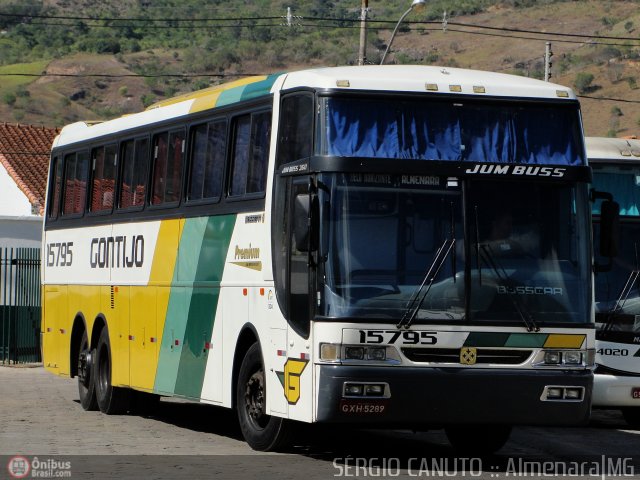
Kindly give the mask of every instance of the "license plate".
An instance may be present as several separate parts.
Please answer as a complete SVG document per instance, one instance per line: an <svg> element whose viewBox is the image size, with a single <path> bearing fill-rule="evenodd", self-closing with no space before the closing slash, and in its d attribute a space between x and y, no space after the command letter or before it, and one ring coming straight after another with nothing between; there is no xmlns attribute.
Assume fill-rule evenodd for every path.
<svg viewBox="0 0 640 480"><path fill-rule="evenodd" d="M340 410L343 414L354 415L383 415L389 410L389 403L388 399L372 400L342 399L340 403Z"/></svg>
<svg viewBox="0 0 640 480"><path fill-rule="evenodd" d="M633 387L631 391L631 395L633 399L639 399L640 401L640 387Z"/></svg>

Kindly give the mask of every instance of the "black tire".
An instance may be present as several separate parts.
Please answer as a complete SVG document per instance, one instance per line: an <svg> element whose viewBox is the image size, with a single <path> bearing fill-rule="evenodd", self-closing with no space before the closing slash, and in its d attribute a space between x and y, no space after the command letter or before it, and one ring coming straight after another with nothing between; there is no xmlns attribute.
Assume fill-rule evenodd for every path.
<svg viewBox="0 0 640 480"><path fill-rule="evenodd" d="M634 429L640 429L640 407L627 407L622 409L622 413L627 424Z"/></svg>
<svg viewBox="0 0 640 480"><path fill-rule="evenodd" d="M481 425L479 426L458 426L445 428L445 432L449 441L455 450L463 454L482 455L487 455L495 453L503 447L507 442L511 433L512 427L501 425Z"/></svg>
<svg viewBox="0 0 640 480"><path fill-rule="evenodd" d="M95 372L95 387L98 406L101 412L108 414L118 414L125 413L129 407L130 390L111 386L112 359L108 331L105 326L101 332L96 349Z"/></svg>
<svg viewBox="0 0 640 480"><path fill-rule="evenodd" d="M266 389L266 382L260 346L256 342L248 350L243 360L239 371L236 394L238 420L243 436L252 449L260 451L272 451L281 449L288 445L292 432L293 427L290 421L278 417L270 416L265 413Z"/></svg>
<svg viewBox="0 0 640 480"><path fill-rule="evenodd" d="M95 349L90 349L87 333L84 331L79 349L77 362L78 372L77 376L79 396L81 405L85 411L93 411L98 410L98 405L95 390L95 369L94 365L95 355Z"/></svg>

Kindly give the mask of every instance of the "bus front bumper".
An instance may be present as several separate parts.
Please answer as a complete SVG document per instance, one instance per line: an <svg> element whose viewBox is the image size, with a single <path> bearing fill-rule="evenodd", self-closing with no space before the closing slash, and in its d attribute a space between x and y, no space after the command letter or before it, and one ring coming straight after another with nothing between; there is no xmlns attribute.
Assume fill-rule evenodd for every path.
<svg viewBox="0 0 640 480"><path fill-rule="evenodd" d="M589 420L593 379L593 373L589 370L566 371L499 369L412 367L391 368L387 367L318 365L319 387L316 421L321 422L366 424L373 427L414 428L436 428L449 425L492 424L564 426L585 424ZM547 387L565 387L582 390L581 400L548 400L545 394ZM364 390L372 385L382 386L385 397L376 397L364 394ZM363 395L355 395L345 392L353 385L362 385Z"/></svg>

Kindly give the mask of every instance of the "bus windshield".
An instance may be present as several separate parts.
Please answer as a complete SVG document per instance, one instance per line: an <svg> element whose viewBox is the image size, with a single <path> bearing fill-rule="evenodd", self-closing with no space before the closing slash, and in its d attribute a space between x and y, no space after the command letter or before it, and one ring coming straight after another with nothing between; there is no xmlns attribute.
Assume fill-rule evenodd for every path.
<svg viewBox="0 0 640 480"><path fill-rule="evenodd" d="M540 324L582 322L588 317L590 297L587 287L590 270L588 242L580 236L588 232L587 213L581 209L587 190L564 183L520 181L461 180L449 177L370 174L320 174L321 242L320 251L324 282L320 314L326 317L349 317L363 320L381 318L400 320L417 294L419 299L414 322L533 322ZM448 252L438 252L453 243Z"/></svg>
<svg viewBox="0 0 640 480"><path fill-rule="evenodd" d="M596 324L598 329L613 332L624 332L636 334L640 331L640 213L640 169L627 166L622 169L612 166L594 168L593 186L598 190L612 193L615 201L620 205L619 253L613 260L610 271L600 272L595 276ZM594 224L594 244L599 245L599 225L600 201L593 204ZM610 260L596 256L597 264L607 264Z"/></svg>

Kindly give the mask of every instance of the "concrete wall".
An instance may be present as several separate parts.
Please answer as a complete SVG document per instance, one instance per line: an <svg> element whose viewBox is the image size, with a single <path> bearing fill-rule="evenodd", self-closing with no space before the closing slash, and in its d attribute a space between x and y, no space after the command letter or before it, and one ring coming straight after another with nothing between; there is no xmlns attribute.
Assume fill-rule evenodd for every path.
<svg viewBox="0 0 640 480"><path fill-rule="evenodd" d="M14 217L0 216L0 248L9 247L17 248L26 247L26 248L41 247L43 217L30 216L28 217ZM5 196L0 192L0 198Z"/></svg>

